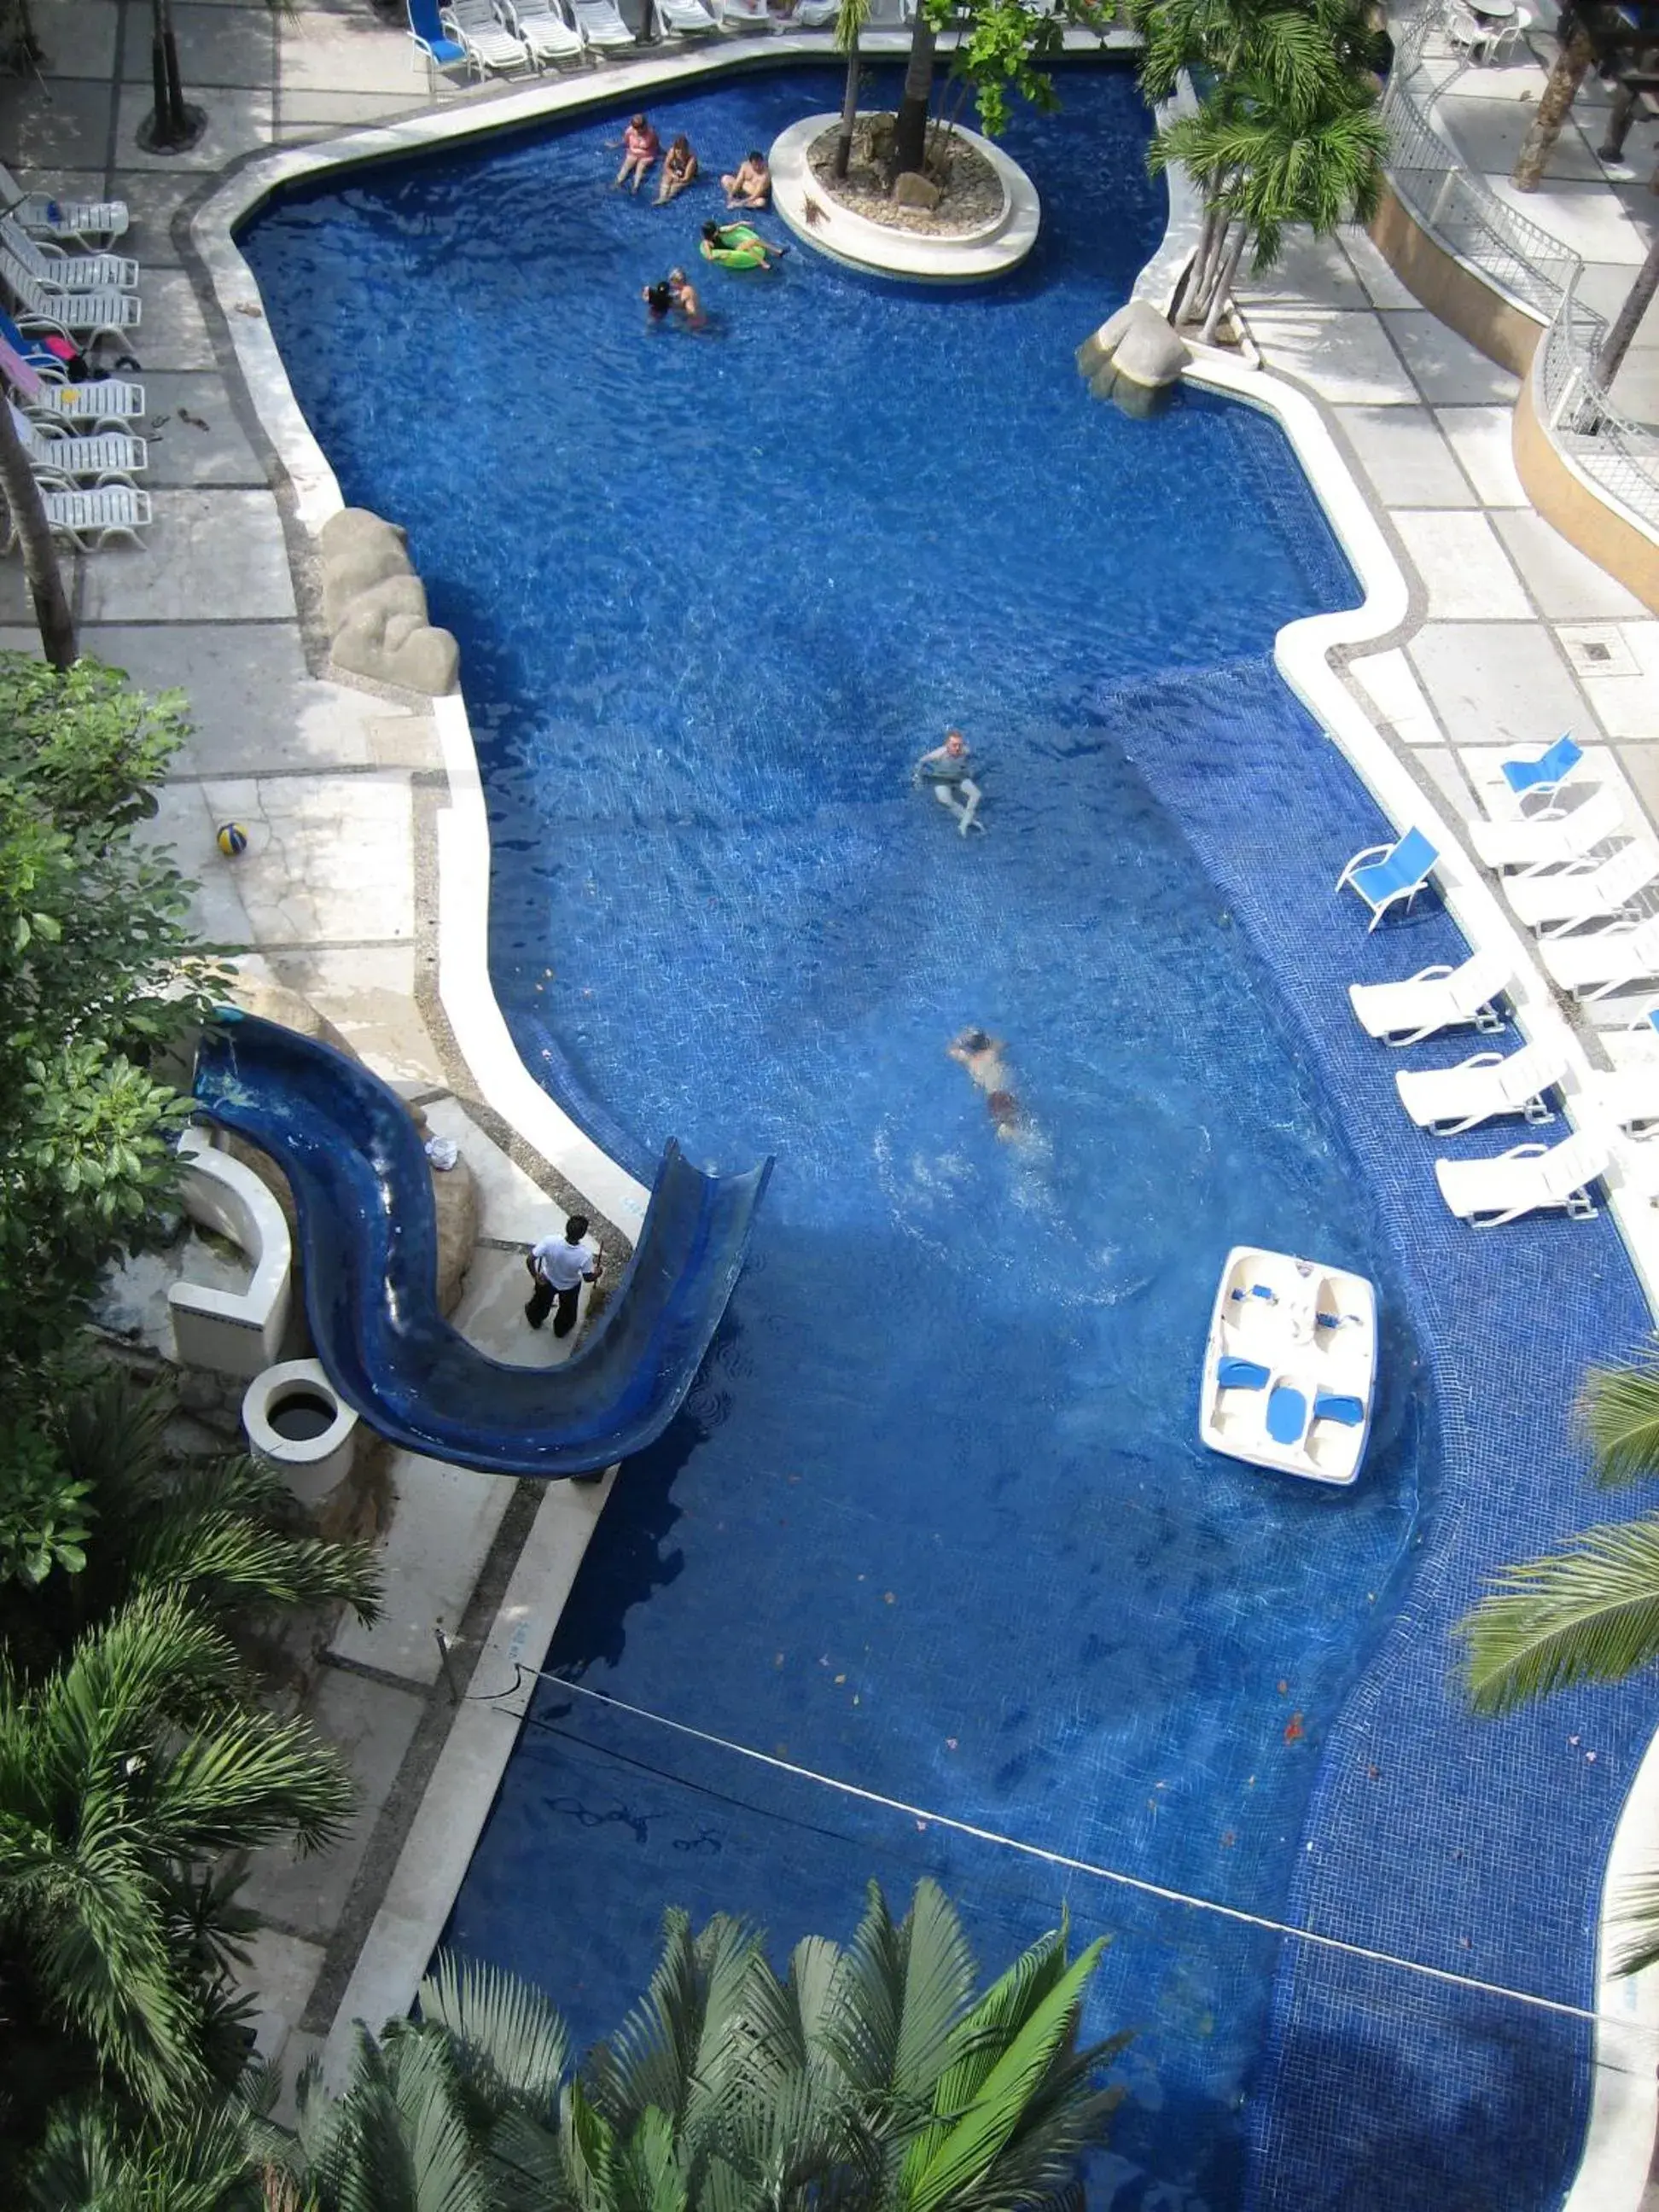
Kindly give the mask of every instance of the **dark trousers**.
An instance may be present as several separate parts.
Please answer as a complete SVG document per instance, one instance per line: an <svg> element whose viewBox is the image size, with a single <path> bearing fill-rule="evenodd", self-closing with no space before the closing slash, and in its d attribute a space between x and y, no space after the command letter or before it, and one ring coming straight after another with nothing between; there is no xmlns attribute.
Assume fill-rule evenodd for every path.
<svg viewBox="0 0 1659 2212"><path fill-rule="evenodd" d="M538 1277L525 1310L531 1327L539 1328L557 1301L552 1331L556 1338L562 1338L569 1334L576 1324L580 1284L556 1291L552 1285Z"/></svg>

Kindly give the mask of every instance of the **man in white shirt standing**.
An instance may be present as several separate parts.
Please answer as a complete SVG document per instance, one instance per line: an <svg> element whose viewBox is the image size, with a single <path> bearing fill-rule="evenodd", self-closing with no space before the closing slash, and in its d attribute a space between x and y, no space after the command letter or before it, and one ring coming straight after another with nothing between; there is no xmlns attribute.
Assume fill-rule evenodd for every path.
<svg viewBox="0 0 1659 2212"><path fill-rule="evenodd" d="M556 1301L553 1333L556 1339L568 1335L575 1326L581 1283L596 1283L601 1272L602 1255L585 1243L590 1226L587 1217L574 1214L567 1220L563 1237L548 1237L532 1245L526 1261L535 1285L524 1312L531 1328L539 1329Z"/></svg>

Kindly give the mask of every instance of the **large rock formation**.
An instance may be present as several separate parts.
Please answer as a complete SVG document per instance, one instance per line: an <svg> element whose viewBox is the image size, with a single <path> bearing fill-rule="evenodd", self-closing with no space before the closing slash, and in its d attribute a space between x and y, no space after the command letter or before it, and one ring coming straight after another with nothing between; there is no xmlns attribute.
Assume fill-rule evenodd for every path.
<svg viewBox="0 0 1659 2212"><path fill-rule="evenodd" d="M1077 350L1077 362L1095 398L1112 399L1124 412L1138 416L1151 414L1169 388L1177 382L1189 357L1187 348L1164 318L1144 301L1132 300L1115 313Z"/></svg>
<svg viewBox="0 0 1659 2212"><path fill-rule="evenodd" d="M429 624L424 588L410 563L404 532L366 510L348 507L331 517L320 532L323 607L334 666L342 671L435 696L455 689L459 650L451 633Z"/></svg>

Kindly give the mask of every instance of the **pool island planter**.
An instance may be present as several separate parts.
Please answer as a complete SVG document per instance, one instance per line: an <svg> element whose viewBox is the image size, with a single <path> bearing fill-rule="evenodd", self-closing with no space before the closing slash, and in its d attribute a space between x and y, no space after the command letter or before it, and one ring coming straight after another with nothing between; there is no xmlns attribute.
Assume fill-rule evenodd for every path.
<svg viewBox="0 0 1659 2212"><path fill-rule="evenodd" d="M1009 273L1024 261L1036 241L1041 216L1040 196L1023 170L990 141L958 125L957 134L991 166L1002 185L1002 204L996 214L974 228L954 235L910 231L874 221L834 200L814 175L808 159L812 144L839 125L838 115L827 112L807 117L779 135L769 152L774 212L799 240L829 258L867 274L937 284L981 283Z"/></svg>

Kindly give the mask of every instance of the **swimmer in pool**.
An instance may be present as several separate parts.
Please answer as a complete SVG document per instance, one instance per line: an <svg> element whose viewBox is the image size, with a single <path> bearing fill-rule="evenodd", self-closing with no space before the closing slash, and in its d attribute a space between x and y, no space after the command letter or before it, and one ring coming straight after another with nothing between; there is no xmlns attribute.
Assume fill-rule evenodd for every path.
<svg viewBox="0 0 1659 2212"><path fill-rule="evenodd" d="M966 1069L975 1085L985 1094L987 1108L999 1140L1010 1143L1024 1141L1030 1129L1023 1108L1012 1089L1010 1072L1004 1058L1006 1044L976 1026L963 1030L947 1048L949 1056Z"/></svg>
<svg viewBox="0 0 1659 2212"><path fill-rule="evenodd" d="M936 798L957 820L960 835L966 836L970 828L985 829L976 819L983 793L973 775L974 759L960 730L951 729L943 744L921 757L913 773L913 785L931 787Z"/></svg>
<svg viewBox="0 0 1659 2212"><path fill-rule="evenodd" d="M672 280L662 279L643 287L640 296L647 307L649 322L654 325L667 316L674 304Z"/></svg>

